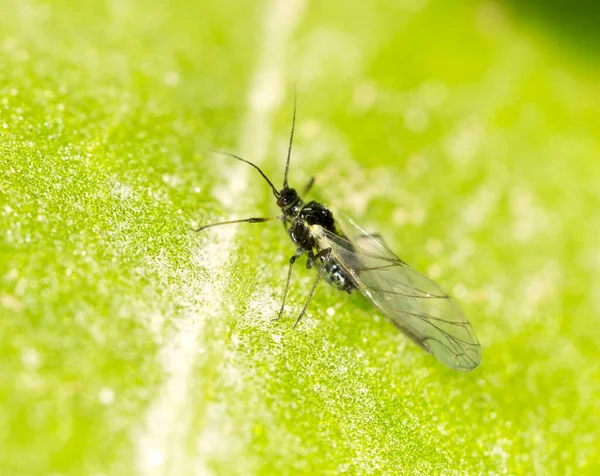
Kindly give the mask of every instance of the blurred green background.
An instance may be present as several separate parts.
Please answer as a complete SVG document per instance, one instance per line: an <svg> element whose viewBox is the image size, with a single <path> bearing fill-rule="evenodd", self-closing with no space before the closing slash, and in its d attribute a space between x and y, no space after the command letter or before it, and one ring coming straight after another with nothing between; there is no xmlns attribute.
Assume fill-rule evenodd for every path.
<svg viewBox="0 0 600 476"><path fill-rule="evenodd" d="M600 470L600 380L598 344L600 336L600 111L599 8L595 2L402 0L309 2L298 0L191 2L0 0L0 473L7 475L231 474L316 473L382 474L475 473L597 474ZM293 246L279 224L243 225L193 234L189 227L224 219L277 213L269 189L254 170L209 152L209 146L235 152L259 163L277 184L282 179L295 84L298 96L298 118L290 181L300 188L312 174L317 179L313 197L350 214L367 229L380 232L400 257L435 279L455 296L474 326L484 349L481 367L465 375L446 368L411 344L358 295L347 296L323 284L299 328L290 328L315 276L300 265L294 275L285 320L274 323Z"/></svg>

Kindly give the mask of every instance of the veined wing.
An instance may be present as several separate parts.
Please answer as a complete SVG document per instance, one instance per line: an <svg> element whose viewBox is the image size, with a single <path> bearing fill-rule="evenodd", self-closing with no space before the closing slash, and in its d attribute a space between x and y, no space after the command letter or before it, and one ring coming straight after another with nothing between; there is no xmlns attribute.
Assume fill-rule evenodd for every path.
<svg viewBox="0 0 600 476"><path fill-rule="evenodd" d="M481 349L473 328L460 309L433 281L413 269L391 252L382 240L364 231L349 218L342 215L336 222L345 235L344 238L317 226L314 231L321 248L332 248L332 255L353 278L359 290L386 316L401 330L423 349L429 352L441 362L454 369L468 371L478 366L481 359Z"/></svg>

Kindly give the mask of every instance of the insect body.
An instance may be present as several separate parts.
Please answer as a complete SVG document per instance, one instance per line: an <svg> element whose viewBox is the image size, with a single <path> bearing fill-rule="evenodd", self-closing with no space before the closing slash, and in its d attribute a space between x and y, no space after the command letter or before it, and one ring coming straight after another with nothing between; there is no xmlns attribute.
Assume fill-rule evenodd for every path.
<svg viewBox="0 0 600 476"><path fill-rule="evenodd" d="M352 278L336 260L331 257L328 247L322 248L315 230L325 230L333 234L340 234L335 228L334 216L329 209L314 200L305 205L300 205L296 215L289 218L284 217L284 224L289 225L288 231L290 237L295 244L297 248L308 255L308 261L312 264L318 257L323 264L323 272L328 281L335 285L340 289L350 293L355 287Z"/></svg>
<svg viewBox="0 0 600 476"><path fill-rule="evenodd" d="M287 278L278 319L282 316L288 291L293 265L300 256L307 254L307 269L318 264L318 273L305 303L295 322L296 326L305 313L319 280L323 277L339 289L349 293L356 288L374 304L376 308L417 344L449 367L465 371L471 370L479 365L481 358L481 349L473 328L456 304L431 280L410 267L391 252L379 236L367 233L346 216L340 214L336 216L324 205L314 201L305 203L295 189L289 187L287 181L294 130L296 107L294 102L294 112L283 187L279 192L258 166L234 154L224 154L251 165L258 171L270 186L282 213L278 217L241 219L209 224L196 229L198 231L214 226L235 223L257 223L281 219L296 249L296 253L290 258ZM305 188L302 195L306 195L314 183L312 178Z"/></svg>

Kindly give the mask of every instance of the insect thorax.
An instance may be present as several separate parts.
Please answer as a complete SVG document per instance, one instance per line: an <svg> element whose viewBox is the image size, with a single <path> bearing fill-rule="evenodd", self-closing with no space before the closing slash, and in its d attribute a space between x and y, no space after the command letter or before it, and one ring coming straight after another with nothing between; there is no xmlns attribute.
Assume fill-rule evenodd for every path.
<svg viewBox="0 0 600 476"><path fill-rule="evenodd" d="M292 221L289 230L290 237L297 247L309 253L322 251L318 245L317 239L311 230L311 226L317 225L328 231L337 234L335 227L335 222L331 211L318 202L312 201L302 207ZM330 257L324 268L325 278L339 289L348 292L355 288L352 279L343 268L335 259Z"/></svg>
<svg viewBox="0 0 600 476"><path fill-rule="evenodd" d="M332 213L325 206L314 201L312 201L302 206L298 213L291 221L289 232L290 237L297 246L307 252L312 251L317 245L316 240L309 228L314 225L318 225L327 230L335 232L334 221Z"/></svg>

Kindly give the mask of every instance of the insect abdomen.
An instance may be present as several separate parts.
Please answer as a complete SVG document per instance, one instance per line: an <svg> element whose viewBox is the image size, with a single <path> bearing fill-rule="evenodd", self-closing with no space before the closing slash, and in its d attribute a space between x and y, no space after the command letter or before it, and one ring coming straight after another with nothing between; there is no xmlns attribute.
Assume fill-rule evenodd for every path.
<svg viewBox="0 0 600 476"><path fill-rule="evenodd" d="M353 288L355 287L351 279L347 275L344 271L342 267L336 262L332 260L327 263L324 270L325 274L326 280L341 290L350 293Z"/></svg>

